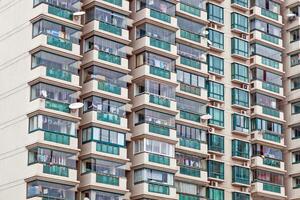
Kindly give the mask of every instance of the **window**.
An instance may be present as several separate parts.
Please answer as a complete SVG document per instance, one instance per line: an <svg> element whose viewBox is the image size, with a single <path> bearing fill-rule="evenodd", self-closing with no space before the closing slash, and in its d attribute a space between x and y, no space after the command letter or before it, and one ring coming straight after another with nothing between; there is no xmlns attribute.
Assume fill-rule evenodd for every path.
<svg viewBox="0 0 300 200"><path fill-rule="evenodd" d="M300 102L294 102L296 103L292 103L291 106L292 110L292 114L299 114L300 112Z"/></svg>
<svg viewBox="0 0 300 200"><path fill-rule="evenodd" d="M290 63L291 67L293 67L299 64L300 64L300 53L298 53L290 55Z"/></svg>
<svg viewBox="0 0 300 200"><path fill-rule="evenodd" d="M191 183L182 182L180 181L176 181L175 184L176 190L178 193L185 194L193 195L197 196L201 195L199 196L205 196L202 191L204 191L205 187L203 187L199 185Z"/></svg>
<svg viewBox="0 0 300 200"><path fill-rule="evenodd" d="M232 79L241 81L247 83L249 82L249 70L247 66L237 63L232 63L231 65Z"/></svg>
<svg viewBox="0 0 300 200"><path fill-rule="evenodd" d="M247 142L239 140L234 139L233 141L232 139L232 156L234 156L246 158L248 159L250 154L250 144Z"/></svg>
<svg viewBox="0 0 300 200"><path fill-rule="evenodd" d="M249 47L249 43L246 41L236 38L232 38L231 41L231 52L232 54L236 54L244 57L248 57L249 55L248 51Z"/></svg>
<svg viewBox="0 0 300 200"><path fill-rule="evenodd" d="M217 74L224 75L224 59L213 55L210 55L209 53L208 58L208 68L209 72L215 73Z"/></svg>
<svg viewBox="0 0 300 200"><path fill-rule="evenodd" d="M232 166L232 182L235 183L247 184L248 186L250 183L250 172L249 168L242 167L238 166Z"/></svg>
<svg viewBox="0 0 300 200"><path fill-rule="evenodd" d="M224 101L224 86L223 84L211 81L209 81L208 84L208 97L211 98L222 101Z"/></svg>
<svg viewBox="0 0 300 200"><path fill-rule="evenodd" d="M213 134L209 134L208 137L208 148L209 150L219 152L224 153L224 137L219 135Z"/></svg>
<svg viewBox="0 0 300 200"><path fill-rule="evenodd" d="M270 131L279 134L281 134L283 130L283 128L282 124L276 123L277 122L268 121L264 119L258 118L252 118L251 121L251 130L253 131L257 130Z"/></svg>
<svg viewBox="0 0 300 200"><path fill-rule="evenodd" d="M268 171L260 170L257 169L252 171L253 178L253 182L255 182L259 181L271 183L283 186L284 179L284 175Z"/></svg>
<svg viewBox="0 0 300 200"><path fill-rule="evenodd" d="M208 36L209 42L210 40L212 42L211 46L212 46L219 49L224 49L224 33L221 33L221 32L210 29L208 31Z"/></svg>
<svg viewBox="0 0 300 200"><path fill-rule="evenodd" d="M242 115L240 115L235 113L233 114L232 115L232 130L234 131L238 131L246 133L249 133L249 125L250 121L249 117Z"/></svg>
<svg viewBox="0 0 300 200"><path fill-rule="evenodd" d="M300 89L300 77L295 77L297 78L292 78L291 81L291 90L295 90Z"/></svg>
<svg viewBox="0 0 300 200"><path fill-rule="evenodd" d="M38 197L42 197L50 199L61 199L61 197L64 197L66 199L75 199L75 188L74 186L62 184L54 183L43 181L35 180L37 181L28 182L27 185L27 198Z"/></svg>
<svg viewBox="0 0 300 200"><path fill-rule="evenodd" d="M89 128L84 128L82 131L82 143L91 142L89 141L94 141L102 143L108 143L121 146L125 146L125 133L123 133L115 131L102 128L94 127L87 127Z"/></svg>
<svg viewBox="0 0 300 200"><path fill-rule="evenodd" d="M259 80L268 83L272 84L274 86L282 86L282 75L280 75L270 72L267 71L259 68L256 68L251 70L252 74L252 80Z"/></svg>
<svg viewBox="0 0 300 200"><path fill-rule="evenodd" d="M241 89L236 88L232 88L232 105L237 105L245 107L249 107L249 92L246 91Z"/></svg>
<svg viewBox="0 0 300 200"><path fill-rule="evenodd" d="M214 160L208 160L208 177L220 179L224 179L224 164L223 162L219 162Z"/></svg>
<svg viewBox="0 0 300 200"><path fill-rule="evenodd" d="M300 137L300 127L298 126L294 127L292 127L291 130L292 135L292 139L299 139Z"/></svg>
<svg viewBox="0 0 300 200"><path fill-rule="evenodd" d="M276 61L281 62L282 60L282 52L280 51L278 51L269 47L267 47L263 45L256 43L254 43L250 45L250 48L251 56L258 55L262 56L262 57L270 59Z"/></svg>
<svg viewBox="0 0 300 200"><path fill-rule="evenodd" d="M210 200L225 200L224 194L224 190L215 188L207 188L207 199Z"/></svg>
<svg viewBox="0 0 300 200"><path fill-rule="evenodd" d="M77 158L76 154L59 151L41 147L35 147L37 148L29 149L28 152L28 164L42 163L45 164L58 166L62 166L73 169L76 169L76 162Z"/></svg>
<svg viewBox="0 0 300 200"><path fill-rule="evenodd" d="M198 87L205 88L206 82L206 78L202 76L195 74L194 74L184 71L177 69L177 81L184 84L193 86Z"/></svg>
<svg viewBox="0 0 300 200"><path fill-rule="evenodd" d="M60 133L73 136L75 137L76 135L76 123L74 122L58 118L44 115L36 115L32 117L30 117L29 122L29 132L32 132L38 130L48 131L58 133Z"/></svg>
<svg viewBox="0 0 300 200"><path fill-rule="evenodd" d="M87 198L91 197L95 197L95 200L119 200L123 198L123 194L120 194L105 192L97 190L86 190L82 192L81 196L83 197L87 197Z"/></svg>
<svg viewBox="0 0 300 200"><path fill-rule="evenodd" d="M262 21L258 19L252 19L250 23L250 30L253 31L257 30L266 34L277 37L277 38L281 38L282 36L281 28L276 26L272 24L270 24L264 21Z"/></svg>
<svg viewBox="0 0 300 200"><path fill-rule="evenodd" d="M205 28L205 26L199 23L189 20L189 19L178 16L176 16L177 20L178 27L182 30L184 30L191 33L196 34L200 36Z"/></svg>
<svg viewBox="0 0 300 200"><path fill-rule="evenodd" d="M174 145L164 142L148 139L140 139L142 140L138 140L134 141L134 153L136 154L142 152L147 152L161 155L170 157L174 157L175 152L175 148Z"/></svg>
<svg viewBox="0 0 300 200"><path fill-rule="evenodd" d="M213 4L209 3L207 4L208 20L209 20L217 22L222 24L224 23L223 18L224 20L224 10L223 8Z"/></svg>
<svg viewBox="0 0 300 200"><path fill-rule="evenodd" d="M251 0L251 6L257 6L266 10L270 11L274 13L278 13L279 15L280 9L280 4L274 2L269 0Z"/></svg>
<svg viewBox="0 0 300 200"><path fill-rule="evenodd" d="M207 132L206 131L201 129L188 126L179 124L176 124L177 136L177 137L186 139L197 140L202 142L206 142L206 136Z"/></svg>
<svg viewBox="0 0 300 200"><path fill-rule="evenodd" d="M33 0L33 5L36 6L42 3L46 3L50 5L68 10L75 12L80 10L79 0L75 0L71 2L70 2L66 0Z"/></svg>
<svg viewBox="0 0 300 200"><path fill-rule="evenodd" d="M198 61L202 61L203 59L202 60L203 54L204 56L206 52L202 50L197 48L193 48L193 47L178 43L177 44L177 52L182 58L182 56L188 58Z"/></svg>
<svg viewBox="0 0 300 200"><path fill-rule="evenodd" d="M276 98L266 95L260 93L256 93L251 96L252 100L251 98L252 102L251 100L252 105L258 105L269 108L274 109L279 109L279 100L276 99Z"/></svg>
<svg viewBox="0 0 300 200"><path fill-rule="evenodd" d="M208 121L208 124L212 125L216 125L222 127L224 127L224 110L219 109L212 107L208 107L208 112L212 117L213 118Z"/></svg>
<svg viewBox="0 0 300 200"><path fill-rule="evenodd" d="M259 144L253 144L252 147L252 156L258 156L263 157L261 156L268 158L280 161L284 160L283 159L283 152L279 149L274 148L266 146Z"/></svg>
<svg viewBox="0 0 300 200"><path fill-rule="evenodd" d="M185 111L197 114L202 115L205 113L206 113L206 104L195 101L188 99L177 96L176 95L177 109L181 111Z"/></svg>
<svg viewBox="0 0 300 200"><path fill-rule="evenodd" d="M293 189L300 188L300 176L296 177L293 177L293 183L292 181Z"/></svg>
<svg viewBox="0 0 300 200"><path fill-rule="evenodd" d="M232 5L233 3L236 4L240 5L240 6L248 8L248 0L231 0Z"/></svg>
<svg viewBox="0 0 300 200"><path fill-rule="evenodd" d="M248 26L249 22L248 21L248 17L245 16L237 13L236 12L232 12L234 13L231 13L231 28L233 29L235 29L233 28L238 29L244 32L248 32Z"/></svg>
<svg viewBox="0 0 300 200"><path fill-rule="evenodd" d="M176 88L172 85L168 85L164 83L148 79L144 79L146 80L141 80L136 82L137 90L138 90L136 95L146 94L150 94L175 100L175 92Z"/></svg>
<svg viewBox="0 0 300 200"><path fill-rule="evenodd" d="M249 194L236 192L232 192L232 200L250 200L250 195Z"/></svg>
<svg viewBox="0 0 300 200"><path fill-rule="evenodd" d="M136 27L136 39L138 39L146 36L152 38L157 39L157 40L166 42L170 44L175 44L175 36L176 38L175 32L171 31L167 29L161 28L161 27L146 23Z"/></svg>
<svg viewBox="0 0 300 200"><path fill-rule="evenodd" d="M169 71L174 72L175 68L175 60L152 53L148 52L145 52L141 53L136 56L136 63L137 67L143 66L144 65L148 65Z"/></svg>
<svg viewBox="0 0 300 200"><path fill-rule="evenodd" d="M83 159L81 163L81 172L82 174L86 173L93 172L97 174L103 174L116 176L121 177L125 177L125 165L122 163L115 162L101 159L89 158L85 159Z"/></svg>
<svg viewBox="0 0 300 200"><path fill-rule="evenodd" d="M297 30L290 31L290 41L291 43L297 41L299 41L300 38L299 29L295 29Z"/></svg>
<svg viewBox="0 0 300 200"><path fill-rule="evenodd" d="M175 5L167 1L159 0L152 1L146 0L137 0L136 3L136 11L143 10L141 9L147 8L158 11L158 12L168 14L166 15L174 16L175 14Z"/></svg>
<svg viewBox="0 0 300 200"><path fill-rule="evenodd" d="M180 166L184 166L192 169L205 169L206 160L202 158L195 156L187 154L176 152L176 157L177 165Z"/></svg>
<svg viewBox="0 0 300 200"><path fill-rule="evenodd" d="M298 152L292 152L292 164L296 164L300 163L300 151L296 151Z"/></svg>
<svg viewBox="0 0 300 200"><path fill-rule="evenodd" d="M173 174L162 171L152 169L142 168L143 169L134 170L134 184L137 184L141 182L155 182L172 186L174 185L174 176Z"/></svg>
<svg viewBox="0 0 300 200"><path fill-rule="evenodd" d="M143 109L136 112L137 117L136 118L136 125L144 123L154 124L162 127L173 128L175 128L175 116L160 112L152 110L147 109Z"/></svg>

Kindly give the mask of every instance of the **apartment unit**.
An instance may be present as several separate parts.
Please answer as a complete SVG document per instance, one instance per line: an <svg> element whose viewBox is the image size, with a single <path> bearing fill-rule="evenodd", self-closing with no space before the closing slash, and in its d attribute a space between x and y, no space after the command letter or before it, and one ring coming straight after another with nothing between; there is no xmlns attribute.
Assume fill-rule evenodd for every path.
<svg viewBox="0 0 300 200"><path fill-rule="evenodd" d="M299 55L299 11L300 1L294 0L160 0L28 0L2 1L0 3L0 109L3 114L0 118L0 199L21 200L25 199L40 200L156 200L160 199L171 200L267 200L300 199L300 146L297 140L300 136L300 129L297 117L300 112L300 103L296 93L300 86Z"/></svg>

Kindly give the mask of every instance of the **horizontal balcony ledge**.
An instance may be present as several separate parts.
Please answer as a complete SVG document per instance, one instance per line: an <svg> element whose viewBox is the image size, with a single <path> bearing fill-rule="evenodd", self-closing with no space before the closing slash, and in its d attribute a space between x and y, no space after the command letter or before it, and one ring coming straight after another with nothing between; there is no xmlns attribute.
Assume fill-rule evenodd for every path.
<svg viewBox="0 0 300 200"><path fill-rule="evenodd" d="M102 0L87 0L83 2L82 7L83 8L84 8L91 5L92 6L99 6L122 14L128 16L132 13L129 8L130 7L129 2L128 0L124 0L120 2L122 2L121 5L118 5L117 2L117 0L115 4L114 3L110 3L109 0L104 1Z"/></svg>
<svg viewBox="0 0 300 200"><path fill-rule="evenodd" d="M207 24L209 23L207 19L207 12L198 8L193 7L189 5L185 4L179 2L179 3L176 4L176 15L191 19L194 21L205 24Z"/></svg>

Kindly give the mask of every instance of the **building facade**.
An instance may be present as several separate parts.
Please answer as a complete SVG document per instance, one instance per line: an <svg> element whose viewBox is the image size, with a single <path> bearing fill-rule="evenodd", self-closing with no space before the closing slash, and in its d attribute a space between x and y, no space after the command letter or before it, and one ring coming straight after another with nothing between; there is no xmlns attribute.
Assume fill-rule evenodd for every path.
<svg viewBox="0 0 300 200"><path fill-rule="evenodd" d="M1 0L0 5L0 107L2 113L0 120L0 199L21 200L119 200L123 199L144 200L263 200L300 200L300 130L298 116L300 112L300 98L298 92L300 85L299 57L300 51L300 1L294 0L95 0L21 0L13 1Z"/></svg>

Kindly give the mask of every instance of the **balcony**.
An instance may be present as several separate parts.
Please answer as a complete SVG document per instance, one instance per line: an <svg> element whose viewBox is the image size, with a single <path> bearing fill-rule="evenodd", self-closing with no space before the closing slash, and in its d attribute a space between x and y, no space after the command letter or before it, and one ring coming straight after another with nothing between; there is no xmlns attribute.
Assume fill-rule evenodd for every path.
<svg viewBox="0 0 300 200"><path fill-rule="evenodd" d="M82 144L81 149L81 154L84 155L91 154L112 159L121 161L123 162L128 160L127 157L127 149L117 145L108 143L102 143L94 141L90 142L89 142Z"/></svg>
<svg viewBox="0 0 300 200"><path fill-rule="evenodd" d="M97 123L101 124L105 126L108 126L120 129L120 128L124 130L128 130L127 125L127 118L124 118L112 113L89 111L91 112L87 112L83 113L82 118L81 124L93 123Z"/></svg>
<svg viewBox="0 0 300 200"><path fill-rule="evenodd" d="M167 171L173 173L175 173L177 169L176 163L176 159L174 158L169 157L161 155L146 152L142 152L142 153L135 154L135 155L132 160L132 167L144 165L147 166L151 166L151 168L159 170Z"/></svg>
<svg viewBox="0 0 300 200"><path fill-rule="evenodd" d="M178 170L176 174L176 179L179 180L191 182L197 184L206 184L208 183L207 176L207 172L200 169L188 167L189 166L178 166Z"/></svg>
<svg viewBox="0 0 300 200"><path fill-rule="evenodd" d="M267 68L267 69L276 73L279 73L283 74L283 64L279 62L266 57L258 56L260 55L254 55L256 56L251 56L250 61L250 67L254 67L259 66Z"/></svg>
<svg viewBox="0 0 300 200"><path fill-rule="evenodd" d="M83 63L82 64L84 65L93 62L99 63L99 65L103 65L107 66L114 67L120 71L127 73L131 70L128 69L128 59L123 58L112 54L109 54L105 52L93 50L87 51L89 52L84 53ZM129 51L131 50L129 49L128 49Z"/></svg>
<svg viewBox="0 0 300 200"><path fill-rule="evenodd" d="M96 3L100 6L107 9L117 12L118 12L124 15L128 15L132 13L131 12L129 8L130 7L129 2L128 0L96 0ZM83 3L82 7L89 5L95 1L93 0L87 0Z"/></svg>
<svg viewBox="0 0 300 200"><path fill-rule="evenodd" d="M75 19L73 16L73 12L64 8L62 8L44 3L42 3L37 6L34 7L32 11L32 17L30 18L33 18L40 15L49 15L52 17L56 18L56 19L61 21L62 20L67 23L71 23L76 26L80 27L81 25L81 18L80 16Z"/></svg>
<svg viewBox="0 0 300 200"><path fill-rule="evenodd" d="M285 146L284 142L284 138L283 136L276 133L271 132L267 131L253 131L251 135L251 139L253 142L257 142L263 144L267 144L278 147L279 148L284 148Z"/></svg>
<svg viewBox="0 0 300 200"><path fill-rule="evenodd" d="M198 140L194 140L185 138L179 138L179 142L176 145L176 149L178 149L183 152L190 153L200 156L206 156L208 152L208 148L207 144L199 141Z"/></svg>
<svg viewBox="0 0 300 200"><path fill-rule="evenodd" d="M265 117L267 119L274 120L278 122L285 122L284 117L284 113L277 109L275 109L268 107L257 105L253 106L251 108L252 111L251 116L255 116L257 115L263 117Z"/></svg>
<svg viewBox="0 0 300 200"><path fill-rule="evenodd" d="M285 166L284 162L270 158L266 157L254 156L256 157L252 157L251 162L251 167L256 168L261 168L266 170L270 170L280 172L285 172Z"/></svg>
<svg viewBox="0 0 300 200"><path fill-rule="evenodd" d="M249 9L248 0L244 1L246 0L232 0L231 2L231 6L244 11L248 11Z"/></svg>
<svg viewBox="0 0 300 200"><path fill-rule="evenodd" d="M161 40L155 39L157 38L149 37L146 36L135 40L133 44L133 52L138 51L138 52L146 48L151 48L151 52L152 51L155 53L172 58L177 58L177 47L173 44Z"/></svg>
<svg viewBox="0 0 300 200"><path fill-rule="evenodd" d="M52 80L60 83L66 85L71 86L71 84L74 88L74 85L77 89L80 87L79 84L79 76L77 75L71 74L70 72L64 71L57 69L44 66L38 66L40 67L33 68L31 71L32 77L35 77L32 79L41 78Z"/></svg>
<svg viewBox="0 0 300 200"><path fill-rule="evenodd" d="M188 194L179 193L177 199L182 200L206 200L206 197L198 195L194 195Z"/></svg>
<svg viewBox="0 0 300 200"><path fill-rule="evenodd" d="M141 123L134 126L132 130L133 135L131 136L136 137L138 137L144 135L147 137L151 137L151 138L155 137L157 139L168 142L169 143L177 143L178 140L176 134L176 130L171 128L156 124Z"/></svg>
<svg viewBox="0 0 300 200"><path fill-rule="evenodd" d="M262 8L255 6L250 9L250 17L256 16L263 19L264 20L269 21L271 23L276 23L280 25L283 25L283 21L282 16L278 14Z"/></svg>
<svg viewBox="0 0 300 200"><path fill-rule="evenodd" d="M290 21L288 21L290 22L285 24L285 28L286 30L290 30L296 27L299 27L300 23L300 18L298 17L297 16L294 20ZM288 3L284 4L287 5L287 4Z"/></svg>
<svg viewBox="0 0 300 200"><path fill-rule="evenodd" d="M256 41L256 40L261 42L264 43L264 44L280 50L283 50L283 43L282 39L279 38L262 32L258 31L252 31L250 35L250 41Z"/></svg>
<svg viewBox="0 0 300 200"><path fill-rule="evenodd" d="M81 174L79 179L80 181L79 187L95 187L104 188L107 190L109 190L124 194L130 191L127 190L127 181L126 177L119 177L107 174L106 174L86 173L85 174Z"/></svg>
<svg viewBox="0 0 300 200"><path fill-rule="evenodd" d="M267 94L276 98L282 99L285 98L283 90L283 87L281 87L277 85L271 83L265 82L259 80L255 80L251 82L251 91L255 91L258 90L263 93L266 94Z"/></svg>
<svg viewBox="0 0 300 200"><path fill-rule="evenodd" d="M184 69L187 69L196 73L199 73L203 75L208 76L208 68L206 63L202 62L199 61L201 60L197 60L184 56L180 55L176 60L176 67Z"/></svg>
<svg viewBox="0 0 300 200"><path fill-rule="evenodd" d="M144 76L155 77L153 78L159 79L163 81L169 81L170 83L177 84L177 80L176 73L169 71L165 69L153 66L145 65L139 67L134 69L132 73L133 78L131 79L136 79Z"/></svg>
<svg viewBox="0 0 300 200"><path fill-rule="evenodd" d="M112 97L125 101L129 101L128 96L128 89L126 88L120 87L107 82L94 79L83 84L82 89L82 94L87 94L91 92L97 92L108 97Z"/></svg>
<svg viewBox="0 0 300 200"><path fill-rule="evenodd" d="M83 31L83 35L85 35L94 31L97 32L99 32L101 34L106 34L108 38L113 38L114 40L115 41L126 44L127 46L130 42L129 37L129 31L108 23L103 22L95 20L94 20L86 24L85 25Z"/></svg>
<svg viewBox="0 0 300 200"><path fill-rule="evenodd" d="M176 39L181 41L182 42L187 44L188 45L192 46L198 49L200 44L200 47L205 48L207 49L208 47L207 38L204 37L199 34L194 33L181 29L176 31Z"/></svg>
<svg viewBox="0 0 300 200"><path fill-rule="evenodd" d="M179 95L191 97L191 99L197 100L198 102L200 98L203 101L208 101L207 90L203 88L197 87L182 83L179 83L179 85L176 89L176 93L180 94Z"/></svg>
<svg viewBox="0 0 300 200"><path fill-rule="evenodd" d="M176 31L174 30L178 29L177 24L177 19L174 17L162 12L155 10L147 8L145 8L143 9L138 11L134 14L133 19L135 23L146 19L151 20L157 25L161 24L161 26Z"/></svg>
<svg viewBox="0 0 300 200"><path fill-rule="evenodd" d="M53 165L49 165L41 163L37 163L27 166L25 173L26 173L26 177L33 177L37 176L44 177L50 179L55 179L62 182L69 183L78 183L77 178L77 170L75 169L69 169L65 167L61 166Z"/></svg>
<svg viewBox="0 0 300 200"><path fill-rule="evenodd" d="M133 102L133 108L139 108L137 107L148 106L146 105L153 107L153 109L159 111L163 111L163 110L169 113L176 114L177 114L176 107L176 101L173 99L171 99L154 94L143 93L134 97Z"/></svg>
<svg viewBox="0 0 300 200"><path fill-rule="evenodd" d="M158 183L154 182L141 182L143 183L138 183L133 185L131 191L131 198L139 197L144 196L149 198L164 199L172 199L176 200L177 199L176 188L171 186Z"/></svg>
<svg viewBox="0 0 300 200"><path fill-rule="evenodd" d="M177 3L176 6L176 12L180 15L182 15L186 17L186 18L190 18L191 17L195 20L201 23L208 23L207 18L207 12L191 5L186 4L182 3Z"/></svg>
<svg viewBox="0 0 300 200"><path fill-rule="evenodd" d="M273 199L286 199L285 192L285 191L284 187L277 185L276 185L269 183L257 182L255 182L251 184L252 189L251 190L252 195L256 196L272 198Z"/></svg>
<svg viewBox="0 0 300 200"><path fill-rule="evenodd" d="M67 55L65 56L72 54L75 56L80 57L80 45L78 44L71 43L71 41L67 40L57 37L49 35L40 34L32 39L32 49L39 48L40 46L44 46L54 50L58 51L62 53L62 55Z"/></svg>

